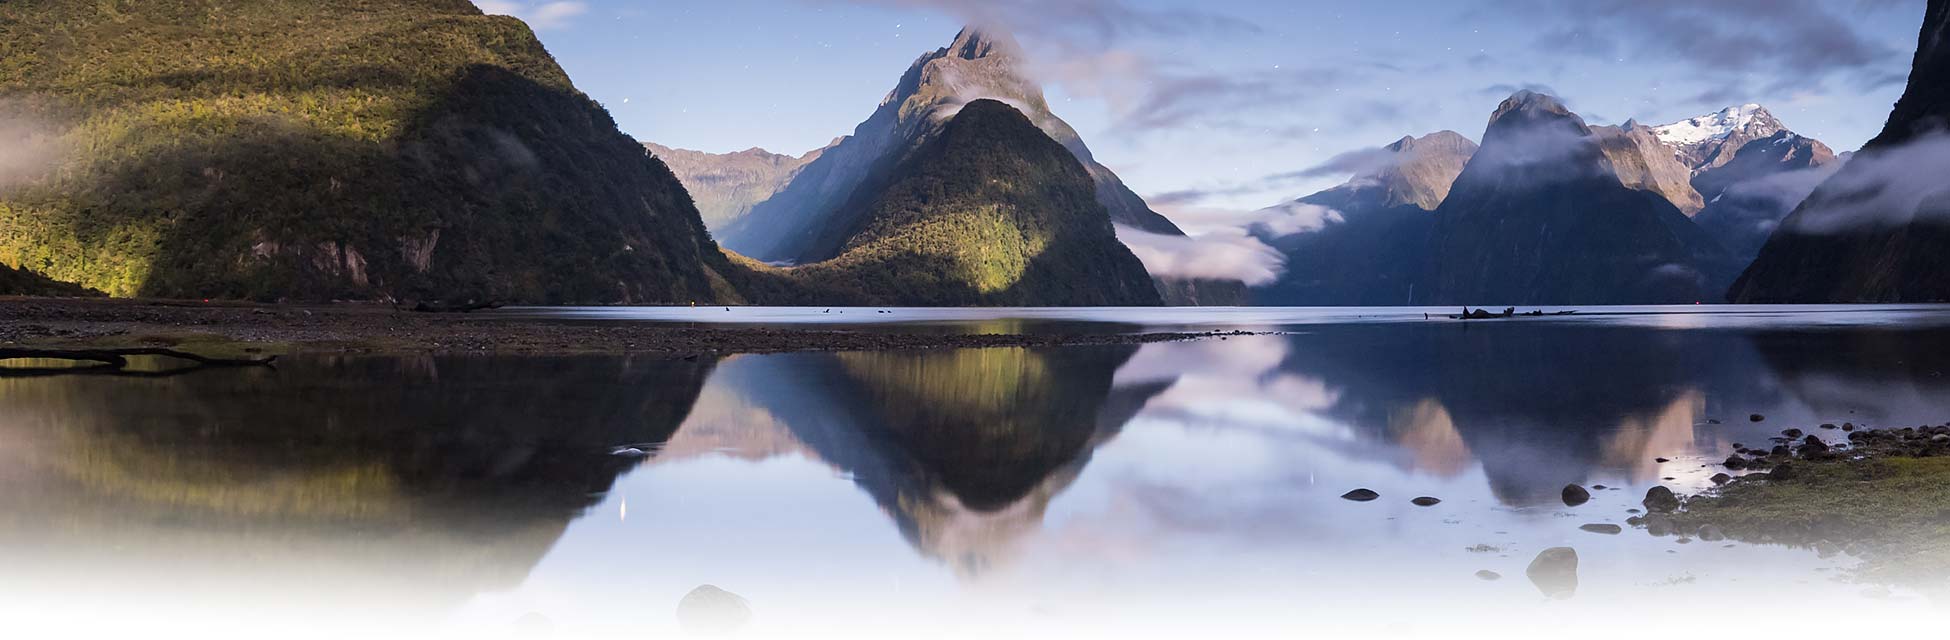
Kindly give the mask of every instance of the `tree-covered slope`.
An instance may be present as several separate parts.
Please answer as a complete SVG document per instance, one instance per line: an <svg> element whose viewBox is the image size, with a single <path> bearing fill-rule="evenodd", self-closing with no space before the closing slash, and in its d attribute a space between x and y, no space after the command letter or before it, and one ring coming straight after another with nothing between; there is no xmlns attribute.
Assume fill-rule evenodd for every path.
<svg viewBox="0 0 1950 640"><path fill-rule="evenodd" d="M0 296L58 296L77 297L84 296L93 297L101 294L76 285L55 281L31 272L13 268L0 263Z"/></svg>
<svg viewBox="0 0 1950 640"><path fill-rule="evenodd" d="M843 302L943 306L994 305L1033 306L1156 305L1160 298L1142 264L1115 236L1108 212L1097 199L1094 181L1076 157L1008 104L980 99L963 107L940 131L906 158L860 200L862 214L840 234L841 253L831 260L789 269L760 269L748 290L790 293L795 287L777 285L781 279L803 290L801 303Z"/></svg>
<svg viewBox="0 0 1950 640"><path fill-rule="evenodd" d="M617 129L607 112L579 92L524 23L483 14L466 0L10 0L0 4L0 108L32 153L10 159L0 182L0 262L119 295L262 298L481 298L529 302L681 302L730 296L712 272L727 263L709 239L690 200L670 171Z"/></svg>

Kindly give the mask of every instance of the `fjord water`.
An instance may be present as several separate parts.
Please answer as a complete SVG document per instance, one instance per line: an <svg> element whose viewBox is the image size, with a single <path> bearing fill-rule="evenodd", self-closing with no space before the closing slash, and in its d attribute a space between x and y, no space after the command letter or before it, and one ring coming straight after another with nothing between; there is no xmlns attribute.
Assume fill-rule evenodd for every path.
<svg viewBox="0 0 1950 640"><path fill-rule="evenodd" d="M681 637L677 603L696 586L711 583L750 601L743 637L1428 637L1620 637L1673 632L1871 632L1950 622L1949 595L1926 584L1871 584L1851 577L1852 557L1762 544L1584 532L1585 523L1622 524L1651 485L1698 492L1735 443L1760 444L1786 427L1938 425L1950 418L1950 312L1938 307L1590 309L1580 315L1481 322L1423 319L1423 310L840 310L513 310L589 322L822 323L847 331L914 322L947 330L1111 331L1249 329L1269 334L1141 345L672 358L659 356L304 356L269 370L210 370L173 375L0 377L0 624L10 636L275 637ZM1576 588L1525 577L1532 558L1551 547L1576 549ZM1565 483L1611 486L1576 508L1558 498ZM1355 487L1380 493L1373 503L1339 499Z"/></svg>

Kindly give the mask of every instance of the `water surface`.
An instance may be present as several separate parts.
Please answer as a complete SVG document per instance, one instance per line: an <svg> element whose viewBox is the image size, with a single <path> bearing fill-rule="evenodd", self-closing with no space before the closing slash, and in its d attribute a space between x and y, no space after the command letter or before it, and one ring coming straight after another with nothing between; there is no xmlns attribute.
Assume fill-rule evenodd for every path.
<svg viewBox="0 0 1950 640"><path fill-rule="evenodd" d="M1621 523L1652 484L1699 491L1735 443L1759 444L1782 429L1845 421L1867 426L1939 424L1950 418L1950 333L1943 308L1707 308L1596 309L1568 317L1468 323L1422 319L1423 310L1049 310L844 312L736 309L512 310L595 322L820 323L847 330L887 330L900 321L954 331L1256 329L1277 334L1136 346L734 356L724 358L416 356L295 358L273 370L217 370L147 377L0 377L0 622L25 632L156 637L338 637L681 636L676 603L697 585L714 584L749 599L754 615L743 637L1209 637L1626 637L1649 633L1890 632L1947 621L1943 593L1927 586L1866 584L1848 576L1854 559L1776 546L1581 532L1583 523ZM1581 561L1575 591L1546 590L1524 576L1530 560L1549 547L1575 547ZM1574 509L1557 498L1565 483L1617 487ZM1383 496L1365 505L1337 497L1360 486ZM1799 606L1849 612L1847 616L1781 616Z"/></svg>

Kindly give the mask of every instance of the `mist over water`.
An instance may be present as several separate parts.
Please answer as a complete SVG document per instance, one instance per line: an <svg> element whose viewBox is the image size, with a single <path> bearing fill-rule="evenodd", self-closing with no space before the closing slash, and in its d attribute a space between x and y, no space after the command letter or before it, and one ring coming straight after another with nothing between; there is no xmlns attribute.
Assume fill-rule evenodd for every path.
<svg viewBox="0 0 1950 640"><path fill-rule="evenodd" d="M1870 427L1941 423L1950 416L1950 337L1940 308L1904 307L1848 314L1678 308L1489 323L1425 321L1411 312L1256 310L1204 321L1283 333L1161 344L1061 348L745 355L691 361L653 357L302 357L268 370L205 371L168 377L0 376L0 625L14 637L343 637L683 637L722 622L739 637L1356 637L1626 637L1641 623L1690 632L1887 632L1949 621L1940 588L1856 581L1851 558L1777 546L1582 532L1582 524L1621 524L1651 485L1700 491L1734 443L1760 444L1783 428L1846 421ZM980 331L996 322L1065 330L1138 331L1173 325L1172 316L1061 310L980 314L1057 316L1026 320L904 310L950 331ZM1575 549L1575 584L1526 573L1542 551ZM1845 618L1727 614L1778 609L1789 602L1849 611ZM1591 503L1567 508L1558 495L1567 482L1595 488ZM1339 498L1356 487L1381 494L1369 504ZM749 618L721 600L708 584L745 602Z"/></svg>

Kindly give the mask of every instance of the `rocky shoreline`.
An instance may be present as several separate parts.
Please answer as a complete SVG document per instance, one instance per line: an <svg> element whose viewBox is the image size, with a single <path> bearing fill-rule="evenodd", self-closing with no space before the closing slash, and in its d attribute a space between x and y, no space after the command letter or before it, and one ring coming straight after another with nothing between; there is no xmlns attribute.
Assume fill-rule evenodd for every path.
<svg viewBox="0 0 1950 640"><path fill-rule="evenodd" d="M1807 548L1829 558L1842 553L1861 561L1855 577L1872 582L1917 586L1940 586L1950 574L1950 424L1864 430L1852 424L1825 424L1814 430L1847 433L1845 441L1832 442L1800 429L1785 429L1765 447L1736 446L1736 453L1720 464L1728 471L1713 476L1717 487L1696 495L1681 496L1662 486L1650 489L1643 503L1646 512L1626 521L1654 536L1673 536L1680 542L1729 540Z"/></svg>
<svg viewBox="0 0 1950 640"><path fill-rule="evenodd" d="M634 353L703 354L1111 345L1198 340L1252 334L1248 332L1162 333L954 333L899 330L854 331L826 328L695 327L648 323L601 322L506 317L498 314L422 314L374 304L274 305L222 302L35 298L0 298L0 345L43 348L90 347L179 347L213 354L322 352L331 353L437 352L448 353Z"/></svg>

